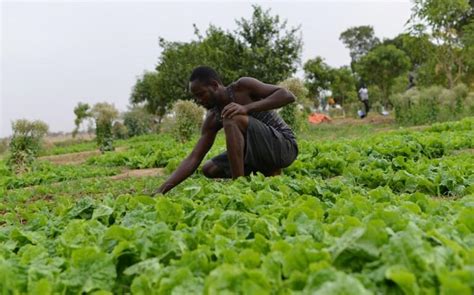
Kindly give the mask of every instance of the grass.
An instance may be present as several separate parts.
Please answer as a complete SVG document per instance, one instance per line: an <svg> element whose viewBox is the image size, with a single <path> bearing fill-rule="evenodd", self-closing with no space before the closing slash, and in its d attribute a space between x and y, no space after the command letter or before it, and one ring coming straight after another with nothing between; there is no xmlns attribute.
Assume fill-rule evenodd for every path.
<svg viewBox="0 0 474 295"><path fill-rule="evenodd" d="M315 125L311 124L306 125L297 134L298 139L323 141L330 140L334 140L343 138L352 139L367 137L380 132L385 132L391 130L395 130L399 128L399 125L395 124L392 117L384 117L377 114L369 114L369 117L362 119L342 118L336 119L329 123L323 123Z"/></svg>

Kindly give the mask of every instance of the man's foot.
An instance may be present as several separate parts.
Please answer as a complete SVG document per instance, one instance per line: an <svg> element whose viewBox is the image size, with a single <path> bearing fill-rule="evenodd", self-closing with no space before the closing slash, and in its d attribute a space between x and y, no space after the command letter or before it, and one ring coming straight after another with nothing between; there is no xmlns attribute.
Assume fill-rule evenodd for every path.
<svg viewBox="0 0 474 295"><path fill-rule="evenodd" d="M282 170L280 169L276 169L274 170L269 172L264 174L264 175L268 177L269 176L274 176L281 175Z"/></svg>

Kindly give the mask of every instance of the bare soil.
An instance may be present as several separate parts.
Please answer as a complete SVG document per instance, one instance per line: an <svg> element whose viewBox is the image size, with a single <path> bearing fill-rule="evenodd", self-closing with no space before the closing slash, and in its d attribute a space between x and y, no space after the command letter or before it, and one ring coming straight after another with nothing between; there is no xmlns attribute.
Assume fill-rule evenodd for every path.
<svg viewBox="0 0 474 295"><path fill-rule="evenodd" d="M161 176L165 174L164 168L150 168L148 169L143 169L125 170L121 173L120 174L109 177L109 179L116 180L120 180L128 178L134 178L152 176Z"/></svg>
<svg viewBox="0 0 474 295"><path fill-rule="evenodd" d="M336 118L332 120L329 124L338 125L355 125L376 124L374 125L381 124L390 124L395 123L395 118L392 116L384 116L377 114L370 114L369 112L369 116L365 118L361 119L357 118L348 118L350 117L342 118Z"/></svg>
<svg viewBox="0 0 474 295"><path fill-rule="evenodd" d="M45 143L49 144L47 143L53 144L59 142L61 142L71 140L91 140L95 138L95 135L92 133L79 133L76 137L72 137L72 133L59 133L55 134L49 133L51 134L46 135L44 139Z"/></svg>
<svg viewBox="0 0 474 295"><path fill-rule="evenodd" d="M94 150L92 151L88 151L72 153L57 155L39 157L40 160L43 160L48 161L55 164L64 165L68 165L66 164L72 165L84 163L88 158L95 156L100 155L100 151L98 150ZM122 151L126 150L126 147L119 147L114 150L117 151Z"/></svg>
<svg viewBox="0 0 474 295"><path fill-rule="evenodd" d="M39 160L43 160L51 162L55 164L63 165L70 164L79 164L83 163L89 158L93 156L100 155L100 151L99 151L93 150L95 151L88 151L73 153L63 154L59 155L45 156L39 157Z"/></svg>

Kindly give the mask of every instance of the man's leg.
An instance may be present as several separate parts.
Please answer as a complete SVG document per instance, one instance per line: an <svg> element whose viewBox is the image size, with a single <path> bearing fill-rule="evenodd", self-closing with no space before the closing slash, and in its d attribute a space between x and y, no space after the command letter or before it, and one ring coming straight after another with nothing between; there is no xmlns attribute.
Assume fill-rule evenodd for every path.
<svg viewBox="0 0 474 295"><path fill-rule="evenodd" d="M211 178L228 178L228 176L225 170L217 165L211 160L209 160L203 165L202 170L203 173L206 177Z"/></svg>
<svg viewBox="0 0 474 295"><path fill-rule="evenodd" d="M244 176L244 157L246 134L249 122L248 116L244 115L237 115L232 118L224 118L223 123L226 139L227 153L230 164L232 178L235 179L241 176Z"/></svg>
<svg viewBox="0 0 474 295"><path fill-rule="evenodd" d="M364 100L363 102L365 107L365 115L367 116L368 113L370 108L368 100Z"/></svg>

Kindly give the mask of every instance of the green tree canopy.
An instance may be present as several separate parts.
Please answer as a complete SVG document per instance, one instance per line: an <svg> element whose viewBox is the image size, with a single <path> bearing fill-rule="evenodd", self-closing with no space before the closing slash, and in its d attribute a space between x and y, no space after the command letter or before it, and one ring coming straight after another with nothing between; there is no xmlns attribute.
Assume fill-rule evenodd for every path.
<svg viewBox="0 0 474 295"><path fill-rule="evenodd" d="M330 90L331 88L334 98L340 103L349 102L353 102L357 100L356 83L356 78L348 66L342 66L344 67L336 68L331 70L331 85Z"/></svg>
<svg viewBox="0 0 474 295"><path fill-rule="evenodd" d="M75 125L75 128L72 133L72 136L75 137L79 131L80 126L84 120L85 119L89 117L90 117L90 105L86 103L79 102L77 106L74 109L74 113L76 117L74 121Z"/></svg>
<svg viewBox="0 0 474 295"><path fill-rule="evenodd" d="M414 0L413 13L411 17L412 27L428 26L431 38L437 45L436 52L437 66L445 75L448 83L448 87L452 88L462 77L468 70L466 63L466 50L469 51L463 43L461 32L470 27L467 25L471 23L472 7L469 0Z"/></svg>
<svg viewBox="0 0 474 295"><path fill-rule="evenodd" d="M279 16L270 16L270 10L264 11L260 6L254 5L252 18L250 20L242 19L237 22L238 28L235 33L239 39L243 44L243 50L241 57L242 65L241 63L242 75L254 77L268 83L275 84L291 76L296 70L297 63L301 54L302 44L301 35L299 31L301 27L294 27L286 30L287 21L281 21Z"/></svg>
<svg viewBox="0 0 474 295"><path fill-rule="evenodd" d="M435 50L435 46L430 40L430 36L425 33L421 32L416 35L408 33L404 33L400 34L394 38L390 39L384 40L383 45L393 45L404 52L409 58L411 63L414 68L418 67L425 63L431 58L432 58Z"/></svg>
<svg viewBox="0 0 474 295"><path fill-rule="evenodd" d="M164 114L168 105L169 101L166 101L165 97L160 91L160 83L159 79L160 79L158 72L152 71L154 72L145 72L142 77L138 78L137 81L132 90L130 101L133 105L143 104L147 111L152 114L157 115L161 118Z"/></svg>
<svg viewBox="0 0 474 295"><path fill-rule="evenodd" d="M374 36L374 31L372 26L358 26L356 27L351 27L341 33L339 38L349 50L352 63L357 62L360 58L366 54L373 48L380 43L380 40Z"/></svg>
<svg viewBox="0 0 474 295"><path fill-rule="evenodd" d="M356 65L356 70L366 82L377 86L381 90L383 97L382 99L384 106L387 106L388 98L395 79L399 76L407 72L410 67L410 61L407 55L401 50L392 45L382 45L377 47L364 56L360 60Z"/></svg>
<svg viewBox="0 0 474 295"><path fill-rule="evenodd" d="M195 26L197 40L189 42L171 42L160 38L160 44L162 51L155 72L138 79L132 93L130 101L135 104L144 103L148 110L162 117L176 100L186 100L190 98L188 91L188 79L193 68L200 65L207 65L216 69L221 76L223 83L227 84L241 76L252 76L267 83L276 83L285 79L295 72L300 57L302 44L299 32L300 28L286 29L286 21L281 21L278 16L272 16L269 10L263 10L258 6L253 6L254 10L250 20L243 19L236 21L238 26L235 32L228 32L211 25L203 36Z"/></svg>
<svg viewBox="0 0 474 295"><path fill-rule="evenodd" d="M316 58L310 59L305 63L303 67L305 74L306 87L307 87L312 97L317 96L321 89L328 89L330 86L332 78L331 67L327 64L325 62L323 58L318 55Z"/></svg>
<svg viewBox="0 0 474 295"><path fill-rule="evenodd" d="M357 98L356 89L356 78L349 67L345 66L338 68L333 68L324 62L323 57L316 57L316 58L308 60L304 65L305 76L306 84L312 96L318 95L319 91L323 89L329 89L333 92L333 97L337 99L341 103L354 100Z"/></svg>

